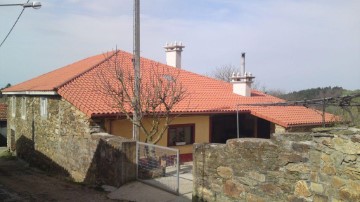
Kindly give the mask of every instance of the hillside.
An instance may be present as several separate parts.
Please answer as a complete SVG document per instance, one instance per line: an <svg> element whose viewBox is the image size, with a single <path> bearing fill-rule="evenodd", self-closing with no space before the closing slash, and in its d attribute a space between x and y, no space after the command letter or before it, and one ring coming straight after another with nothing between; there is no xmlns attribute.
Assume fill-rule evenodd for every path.
<svg viewBox="0 0 360 202"><path fill-rule="evenodd" d="M290 93L280 94L277 92L276 96L289 101L294 101L307 100L334 97L349 95L359 94L360 90L355 90L353 91L344 89L336 86L337 87L333 87L313 88L304 90L296 91ZM330 106L326 106L326 111L337 115L342 117L344 122L353 125L360 126L360 106L348 107ZM360 104L360 97L351 100ZM316 109L321 110L322 106L309 106Z"/></svg>
<svg viewBox="0 0 360 202"><path fill-rule="evenodd" d="M335 97L343 95L343 94L348 91L346 90L341 87L326 87L322 88L318 87L319 88L313 88L304 90L296 91L293 92L280 95L277 95L281 98L289 101L302 100L316 99L320 98Z"/></svg>

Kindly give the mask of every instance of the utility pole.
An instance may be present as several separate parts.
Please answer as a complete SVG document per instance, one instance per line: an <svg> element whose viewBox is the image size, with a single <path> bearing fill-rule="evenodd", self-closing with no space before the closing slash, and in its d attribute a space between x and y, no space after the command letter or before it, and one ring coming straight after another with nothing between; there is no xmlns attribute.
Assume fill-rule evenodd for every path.
<svg viewBox="0 0 360 202"><path fill-rule="evenodd" d="M140 87L140 0L134 0L134 18L133 27L134 31L133 46L133 54L134 76L134 96L133 100L134 104L133 121L133 139L137 141L141 140L140 139L139 136L140 126L139 128L141 118L140 111Z"/></svg>

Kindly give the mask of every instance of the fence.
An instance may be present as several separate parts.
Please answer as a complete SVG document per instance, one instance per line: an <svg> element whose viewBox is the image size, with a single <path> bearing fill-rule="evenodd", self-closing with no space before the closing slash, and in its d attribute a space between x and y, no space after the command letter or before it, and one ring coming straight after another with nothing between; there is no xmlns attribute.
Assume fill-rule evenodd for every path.
<svg viewBox="0 0 360 202"><path fill-rule="evenodd" d="M164 190L179 195L179 150L170 148L141 142L137 142L136 149L137 176L137 179L142 182L159 188Z"/></svg>

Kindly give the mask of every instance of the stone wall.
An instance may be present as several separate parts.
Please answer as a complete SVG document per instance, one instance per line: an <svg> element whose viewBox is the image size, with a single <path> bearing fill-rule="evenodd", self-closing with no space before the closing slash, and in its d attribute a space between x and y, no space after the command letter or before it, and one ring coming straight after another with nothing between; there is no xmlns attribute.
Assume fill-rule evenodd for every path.
<svg viewBox="0 0 360 202"><path fill-rule="evenodd" d="M270 140L245 138L228 140L226 144L198 144L194 146L194 180L193 201L360 201L360 129L342 130L334 129L327 131L308 133L290 133L274 134Z"/></svg>
<svg viewBox="0 0 360 202"><path fill-rule="evenodd" d="M318 127L318 125L302 126L297 126L286 128L282 126L275 124L275 133L279 133L294 132L309 132L313 130L311 129Z"/></svg>
<svg viewBox="0 0 360 202"><path fill-rule="evenodd" d="M22 97L17 97L16 102L16 113L14 118L11 114L11 107L8 108L8 147L14 151L19 157L24 159L30 163L45 170L56 172L67 176L73 180L78 182L95 183L105 183L118 186L124 183L135 179L134 165L135 159L135 142L118 137L106 135L98 135L91 134L94 121L88 118L87 116L65 100L58 96L48 96L48 114L45 118L40 115L40 96L26 96L26 117L21 117L21 103ZM107 164L103 162L115 162L117 163ZM118 159L127 161L117 162ZM110 178L109 173L115 174Z"/></svg>
<svg viewBox="0 0 360 202"><path fill-rule="evenodd" d="M93 157L93 162L88 170L85 182L90 183L103 184L112 185L118 187L128 182L136 180L136 141L126 139L118 136L110 135L106 133L97 133L92 135L92 139L98 141L97 149Z"/></svg>

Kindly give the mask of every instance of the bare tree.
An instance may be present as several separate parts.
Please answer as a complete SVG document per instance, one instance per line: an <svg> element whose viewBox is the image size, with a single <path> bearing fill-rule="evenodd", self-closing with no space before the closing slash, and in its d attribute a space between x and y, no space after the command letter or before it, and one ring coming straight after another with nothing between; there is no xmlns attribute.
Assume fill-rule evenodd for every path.
<svg viewBox="0 0 360 202"><path fill-rule="evenodd" d="M284 99L283 96L287 94L287 92L285 90L281 89L268 89L267 91L267 89L262 92L265 92L267 94L277 97Z"/></svg>
<svg viewBox="0 0 360 202"><path fill-rule="evenodd" d="M139 127L141 131L145 134L146 138L145 142L156 144L158 143L171 123L177 116L172 114L173 108L187 96L187 91L179 80L180 70L178 69L172 69L153 63L146 75L142 75L140 82L140 97L138 98L140 107L139 122L135 121L133 117L133 113L135 109L134 94L134 71L128 66L123 65L124 62L117 52L114 56L108 59L106 63L107 67L103 69L97 76L97 85L100 92L111 98L107 103L116 109L135 125ZM112 74L108 74L110 70ZM151 127L147 126L148 123Z"/></svg>
<svg viewBox="0 0 360 202"><path fill-rule="evenodd" d="M266 93L276 91L274 90L267 89L267 87L260 82L261 81L255 80L252 84L252 86L251 84L252 89L258 90Z"/></svg>
<svg viewBox="0 0 360 202"><path fill-rule="evenodd" d="M214 78L228 82L229 82L232 80L230 79L233 74L239 72L239 69L232 65L223 65L223 66L215 68L213 72L211 72L209 76ZM261 84L261 82L257 81L255 81L252 85L252 89L258 90L274 96L280 96L287 93L283 90L279 89L267 89L267 87L266 86Z"/></svg>
<svg viewBox="0 0 360 202"><path fill-rule="evenodd" d="M210 72L210 76L214 78L228 82L232 81L231 80L230 77L231 77L233 73L235 73L239 71L239 69L234 66L230 64L226 65L225 65L215 68L211 74Z"/></svg>

